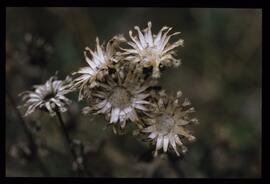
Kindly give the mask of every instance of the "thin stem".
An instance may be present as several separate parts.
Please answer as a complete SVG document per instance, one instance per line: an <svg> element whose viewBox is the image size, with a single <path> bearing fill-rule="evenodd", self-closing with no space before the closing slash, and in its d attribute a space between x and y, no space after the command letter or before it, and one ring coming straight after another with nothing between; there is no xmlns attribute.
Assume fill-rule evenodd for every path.
<svg viewBox="0 0 270 184"><path fill-rule="evenodd" d="M62 132L65 138L66 142L68 145L72 156L75 163L76 162L78 164L78 168L80 173L85 176L86 176L90 175L86 172L86 169L83 163L78 163L77 159L78 159L76 152L74 148L74 145L72 140L69 135L67 131L61 115L59 111L58 110L57 108L55 111L59 121L59 123L61 127ZM82 157L83 159L83 156Z"/></svg>
<svg viewBox="0 0 270 184"><path fill-rule="evenodd" d="M40 169L44 176L50 176L48 171L44 164L43 163L41 159L38 155L38 147L35 142L34 138L32 134L28 128L24 119L21 114L17 108L17 106L14 100L8 90L7 89L7 94L12 106L14 109L17 115L22 123L23 128L24 132L26 135L31 147L32 152L33 150L33 155L37 162L38 162L39 166Z"/></svg>
<svg viewBox="0 0 270 184"><path fill-rule="evenodd" d="M61 128L62 132L65 137L65 138L70 145L72 141L72 140L67 132L66 128L63 121L62 117L59 111L57 109L56 112Z"/></svg>

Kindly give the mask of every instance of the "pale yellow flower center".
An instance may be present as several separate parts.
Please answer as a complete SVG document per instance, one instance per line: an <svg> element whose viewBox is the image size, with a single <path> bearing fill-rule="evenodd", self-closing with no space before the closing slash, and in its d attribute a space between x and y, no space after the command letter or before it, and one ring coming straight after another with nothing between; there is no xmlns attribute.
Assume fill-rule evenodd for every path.
<svg viewBox="0 0 270 184"><path fill-rule="evenodd" d="M113 88L111 93L109 97L109 101L112 105L112 106L116 108L120 108L121 110L129 106L130 106L131 100L131 96L130 92L125 89L125 88L118 86L114 88Z"/></svg>
<svg viewBox="0 0 270 184"><path fill-rule="evenodd" d="M171 116L167 114L163 114L157 117L157 122L156 127L158 132L163 134L164 135L170 133L172 129L173 129L175 125L175 121L172 116Z"/></svg>
<svg viewBox="0 0 270 184"><path fill-rule="evenodd" d="M142 51L142 59L144 60L145 64L148 64L149 66L154 65L152 64L160 59L159 51L158 51L153 47L148 47L146 48Z"/></svg>

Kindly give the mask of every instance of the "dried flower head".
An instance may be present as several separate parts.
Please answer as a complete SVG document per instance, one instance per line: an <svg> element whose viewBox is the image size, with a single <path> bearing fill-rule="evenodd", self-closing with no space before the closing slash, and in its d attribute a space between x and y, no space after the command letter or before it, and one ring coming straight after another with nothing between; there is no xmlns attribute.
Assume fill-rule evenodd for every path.
<svg viewBox="0 0 270 184"><path fill-rule="evenodd" d="M120 128L124 128L128 119L135 123L139 121L138 113L145 112L149 110L149 102L145 99L150 95L147 90L147 89L156 83L152 80L143 80L134 67L129 65L118 68L115 73L106 76L106 80L104 82L100 83L98 87L91 92L90 97L90 106L85 109L85 113L92 112L96 114L105 114L110 124L116 125L120 124ZM114 128L115 131L115 125Z"/></svg>
<svg viewBox="0 0 270 184"><path fill-rule="evenodd" d="M184 153L188 150L183 144L181 140L185 138L189 141L195 140L194 136L190 134L190 132L187 127L191 122L196 123L199 121L195 118L189 118L190 113L194 112L194 108L190 107L190 103L187 98L180 104L180 98L182 94L180 91L177 93L177 97L173 98L167 95L164 90L162 91L154 98L157 99L155 104L156 108L154 113L152 117L146 119L147 128L142 129L142 132L150 133L148 137L156 144L155 155L156 156L158 151L163 147L163 151L167 152L168 147L172 147L178 156L180 155L177 149L176 144L180 146L183 153Z"/></svg>
<svg viewBox="0 0 270 184"><path fill-rule="evenodd" d="M34 91L26 91L19 94L24 102L23 106L28 108L27 109L25 113L25 117L37 110L44 110L50 113L50 115L54 116L56 108L62 112L65 112L67 109L67 105L72 102L67 98L64 96L68 93L72 91L71 88L72 84L71 83L71 79L68 75L64 81L60 80L57 80L57 79L56 75L53 75L45 84L39 85L33 85Z"/></svg>
<svg viewBox="0 0 270 184"><path fill-rule="evenodd" d="M120 45L118 44L126 40L125 39L122 35L119 35L114 37L107 43L106 50L104 49L103 45L100 45L99 40L100 39L96 38L96 51L93 52L89 47L86 47L84 53L87 64L90 66L79 69L79 71L73 73L73 75L77 74L81 75L74 79L74 87L79 87L80 91L79 96L79 100L83 99L82 92L90 88L92 88L98 85L97 80L98 79L100 80L105 75L108 73L108 68L112 63L113 62L117 62L118 60L114 58L118 56L117 55L116 48ZM87 52L91 53L92 57L92 59L91 59L87 56Z"/></svg>
<svg viewBox="0 0 270 184"><path fill-rule="evenodd" d="M179 39L179 40L171 44L168 43L170 38L174 35L180 34L180 32L176 32L172 34L168 35L169 32L172 28L165 26L161 29L157 35L151 33L151 28L152 24L148 21L148 26L144 31L143 29L144 35L138 26L135 26L134 29L138 31L138 36L133 36L131 31L129 31L130 38L132 39L132 42L127 42L133 49L121 49L125 51L122 55L129 55L125 59L132 62L139 63L144 67L153 67L152 76L156 78L160 76L160 72L159 67L166 66L180 66L180 60L173 57L175 53L173 50L174 48L179 46L183 46L183 39ZM167 31L164 33L162 32Z"/></svg>

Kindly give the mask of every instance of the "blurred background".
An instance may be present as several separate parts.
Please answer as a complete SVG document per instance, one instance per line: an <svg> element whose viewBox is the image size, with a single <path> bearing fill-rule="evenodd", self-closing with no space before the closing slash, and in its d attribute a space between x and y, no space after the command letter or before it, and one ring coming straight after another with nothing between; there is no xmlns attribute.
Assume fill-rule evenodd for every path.
<svg viewBox="0 0 270 184"><path fill-rule="evenodd" d="M174 154L162 155L156 158L151 157L152 147L133 136L131 128L127 130L128 134L120 136L113 134L111 127L107 127L103 116L84 116L79 113L85 104L83 102L77 103L78 92L69 95L74 102L68 113L63 114L69 132L72 137L80 140L84 143L85 161L90 175L96 177L176 177L199 178L246 178L261 177L261 93L262 11L258 9L156 8L7 8L6 21L6 170L6 176L77 176L76 166L72 165L70 155L63 143L63 138L59 129L57 119L42 113L36 113L24 120L28 128L26 129L20 116L15 106L20 104L19 93L31 89L32 85L43 83L58 70L60 79L86 65L83 54L83 49L87 46L95 48L95 37L106 42L115 35L122 33L128 39L128 31L137 25L145 29L148 21L152 21L152 32L156 33L165 25L173 27L173 31L182 31L181 37L185 40L185 47L177 49L178 57L182 59L182 65L176 69L169 69L162 74L160 84L169 91L174 92L180 89L191 101L197 112L195 116L199 119L201 125L194 127L194 134L197 138L196 142L188 145L188 152L178 159Z"/></svg>

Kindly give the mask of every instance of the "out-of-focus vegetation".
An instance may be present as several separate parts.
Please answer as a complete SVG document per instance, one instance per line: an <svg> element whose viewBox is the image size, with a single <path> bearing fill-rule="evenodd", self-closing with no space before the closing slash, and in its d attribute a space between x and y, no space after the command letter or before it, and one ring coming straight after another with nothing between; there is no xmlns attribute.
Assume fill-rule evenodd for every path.
<svg viewBox="0 0 270 184"><path fill-rule="evenodd" d="M164 25L172 26L174 31L182 31L181 37L185 40L185 48L178 48L178 57L182 59L182 65L176 69L169 69L161 75L160 84L169 91L181 90L189 98L197 111L196 115L200 121L200 125L195 128L195 134L197 141L192 144L188 145L189 151L181 158L169 154L154 159L149 156L150 147L133 136L130 130L128 134L120 136L113 134L111 127L107 127L103 116L84 116L79 113L85 103L77 101L78 93L71 94L70 98L74 101L68 113L63 114L72 138L80 139L85 144L86 158L86 164L93 177L101 177L242 177L261 177L261 43L262 11L254 9L213 9L151 8L7 8L6 47L6 75L7 91L16 104L19 105L18 93L30 89L32 85L43 83L58 70L62 79L82 66L86 66L82 51L87 46L95 48L95 37L99 37L103 41L107 41L116 34L122 33L128 39L128 31L137 25L145 29L148 21L152 21L154 34ZM38 154L44 167L48 170L50 176L76 176L72 170L70 155L65 149L62 136L58 127L57 120L44 113L37 113L30 118L25 118L39 147ZM7 94L6 97L6 176L43 176L41 165L36 159L32 159L25 148L28 141L21 122ZM37 45L46 45L46 49L30 48L31 53L27 53L25 49L30 32L33 37L42 38ZM26 58L30 55L36 58Z"/></svg>

